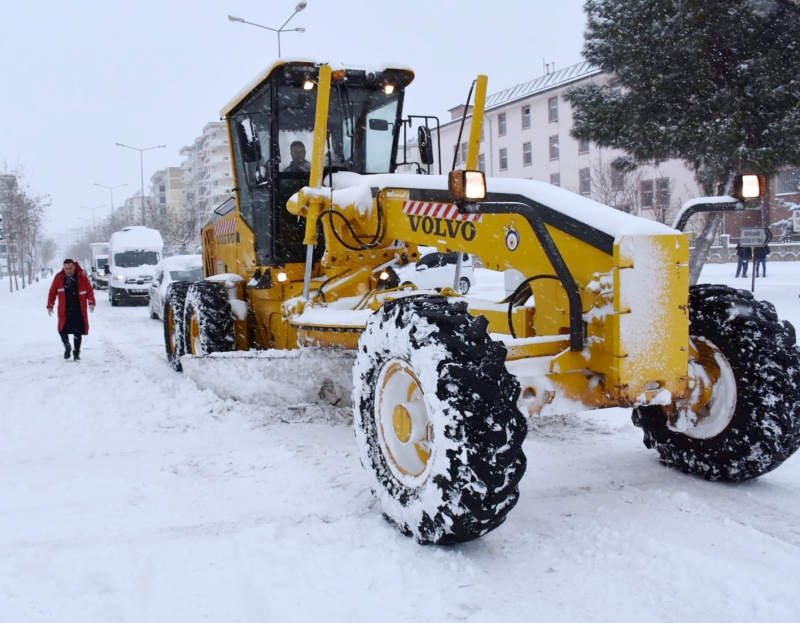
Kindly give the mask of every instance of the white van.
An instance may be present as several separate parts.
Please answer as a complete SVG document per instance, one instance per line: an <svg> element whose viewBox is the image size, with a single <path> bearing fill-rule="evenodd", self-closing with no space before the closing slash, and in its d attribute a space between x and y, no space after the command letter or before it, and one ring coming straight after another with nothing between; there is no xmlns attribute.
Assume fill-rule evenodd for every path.
<svg viewBox="0 0 800 623"><path fill-rule="evenodd" d="M129 226L113 234L109 242L109 258L107 266L109 300L114 307L120 304L147 304L149 300L149 287L155 275L156 266L162 258L163 250L163 238L157 230L141 226Z"/></svg>
<svg viewBox="0 0 800 623"><path fill-rule="evenodd" d="M96 289L104 289L108 287L108 280L105 268L108 262L108 256L109 242L101 242L99 243L90 243L91 255L91 265L89 268L89 276L93 286Z"/></svg>

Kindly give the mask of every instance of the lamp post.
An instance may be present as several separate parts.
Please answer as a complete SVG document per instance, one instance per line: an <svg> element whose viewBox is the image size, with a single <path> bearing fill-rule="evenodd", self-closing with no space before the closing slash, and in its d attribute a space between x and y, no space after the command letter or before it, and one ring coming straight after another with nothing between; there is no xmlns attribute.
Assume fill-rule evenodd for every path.
<svg viewBox="0 0 800 623"><path fill-rule="evenodd" d="M304 28L285 29L285 27L292 18L299 12L305 9L307 5L306 0L301 0L296 6L293 13L284 23L279 29L276 29L251 22L245 20L241 18L229 15L228 18L230 21L253 25L257 27L269 30L273 32L277 33L278 43L278 57L281 58L280 36L282 32L297 32L301 33L306 32Z"/></svg>
<svg viewBox="0 0 800 623"><path fill-rule="evenodd" d="M141 195L142 217L142 224L146 226L146 217L144 199L143 168L143 152L146 151L159 148L165 148L167 145L162 145L146 148L139 148L130 146L117 142L115 145L135 150L140 152L140 164L141 186Z"/></svg>
<svg viewBox="0 0 800 623"><path fill-rule="evenodd" d="M79 206L79 208L84 209L90 210L92 213L92 235L96 237L96 231L95 216L94 214L95 210L106 207L103 205L95 207L91 207Z"/></svg>
<svg viewBox="0 0 800 623"><path fill-rule="evenodd" d="M127 183L111 187L96 183L94 185L110 190L111 221L112 229L116 230L115 213L114 209L113 194L114 189L122 187L127 186Z"/></svg>

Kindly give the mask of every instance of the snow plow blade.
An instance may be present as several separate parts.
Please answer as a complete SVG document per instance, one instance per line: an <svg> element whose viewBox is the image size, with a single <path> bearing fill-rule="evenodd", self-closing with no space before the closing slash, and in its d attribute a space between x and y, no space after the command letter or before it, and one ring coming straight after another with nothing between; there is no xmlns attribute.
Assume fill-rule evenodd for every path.
<svg viewBox="0 0 800 623"><path fill-rule="evenodd" d="M351 407L352 372L355 353L349 351L300 348L293 350L242 351L226 353L216 353L202 357L186 355L181 358L184 374L191 379L202 389L207 389L224 399L234 399L246 403L276 406L288 406L302 404L332 405L338 407Z"/></svg>

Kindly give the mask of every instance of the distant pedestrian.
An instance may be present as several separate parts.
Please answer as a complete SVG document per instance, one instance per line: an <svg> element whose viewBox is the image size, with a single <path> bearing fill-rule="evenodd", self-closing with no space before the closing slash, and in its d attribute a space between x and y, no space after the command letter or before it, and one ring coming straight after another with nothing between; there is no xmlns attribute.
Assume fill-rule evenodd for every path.
<svg viewBox="0 0 800 623"><path fill-rule="evenodd" d="M770 252L770 248L766 246L755 248L755 259L754 263L755 277L766 276L766 263L768 255Z"/></svg>
<svg viewBox="0 0 800 623"><path fill-rule="evenodd" d="M56 274L50 288L47 305L48 313L52 315L56 298L58 302L58 331L64 346L64 359L69 359L71 354L79 362L82 336L88 334L89 325L87 309L93 313L96 303L91 283L79 264L71 259L64 259L63 270ZM68 336L73 334L74 349L70 346Z"/></svg>
<svg viewBox="0 0 800 623"><path fill-rule="evenodd" d="M752 247L743 247L737 243L736 252L738 259L736 277L742 276L743 277L747 277L747 273L750 259L752 256Z"/></svg>

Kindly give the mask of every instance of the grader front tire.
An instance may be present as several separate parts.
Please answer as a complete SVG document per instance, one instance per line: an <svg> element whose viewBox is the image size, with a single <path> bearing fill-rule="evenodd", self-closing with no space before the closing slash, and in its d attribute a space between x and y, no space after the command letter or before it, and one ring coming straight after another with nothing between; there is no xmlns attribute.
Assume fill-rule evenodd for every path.
<svg viewBox="0 0 800 623"><path fill-rule="evenodd" d="M694 286L690 292L690 334L698 349L699 364L717 378L712 398L694 426L679 432L669 425L665 407L650 406L634 409L632 422L643 429L645 446L656 449L663 464L709 479L736 482L755 478L776 468L800 447L800 352L795 342L794 328L787 321L779 321L773 305L754 300L750 293L718 285Z"/></svg>
<svg viewBox="0 0 800 623"><path fill-rule="evenodd" d="M519 498L518 485L527 463L521 447L528 428L516 404L520 384L505 368L505 347L489 338L486 318L470 316L465 303L449 303L445 297L412 297L387 304L370 319L359 343L355 367L353 397L356 433L361 459L386 516L421 543L445 544L472 540L500 526Z"/></svg>
<svg viewBox="0 0 800 623"><path fill-rule="evenodd" d="M168 361L174 370L181 372L182 368L180 357L185 353L183 322L185 302L188 290L191 284L187 282L176 281L169 285L166 293L162 310L165 348Z"/></svg>
<svg viewBox="0 0 800 623"><path fill-rule="evenodd" d="M186 352L196 356L202 356L218 352L228 352L235 349L234 322L229 298L223 284L213 281L201 281L192 284L188 291L184 310L183 333Z"/></svg>

